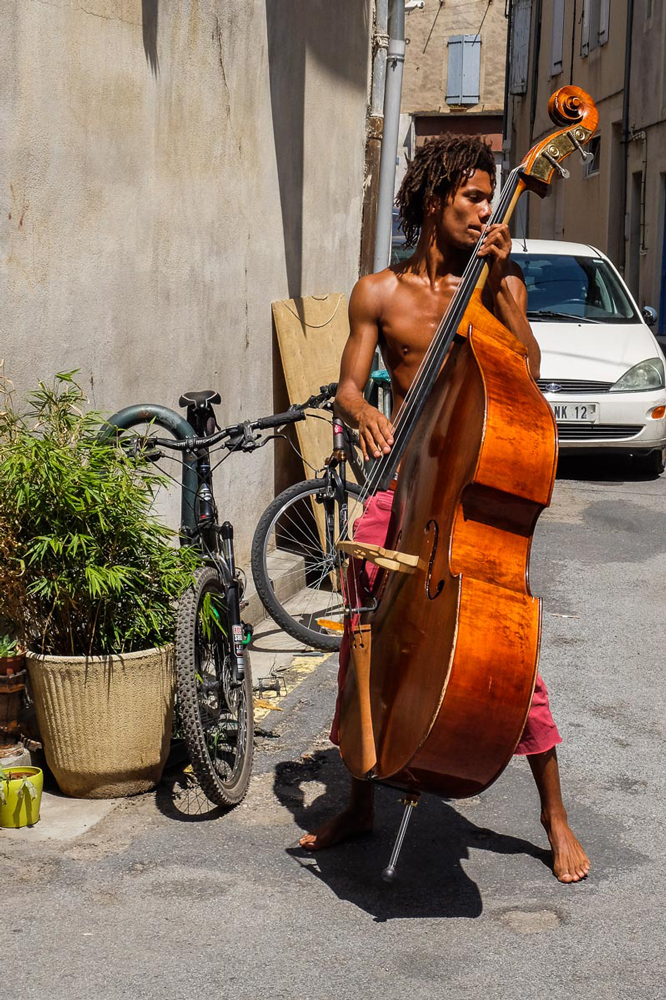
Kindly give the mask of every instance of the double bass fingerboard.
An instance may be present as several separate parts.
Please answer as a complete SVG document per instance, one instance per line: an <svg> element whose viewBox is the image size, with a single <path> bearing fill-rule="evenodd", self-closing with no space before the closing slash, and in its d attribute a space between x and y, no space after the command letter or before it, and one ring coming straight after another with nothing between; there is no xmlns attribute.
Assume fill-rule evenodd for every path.
<svg viewBox="0 0 666 1000"><path fill-rule="evenodd" d="M377 483L377 490L387 490L395 474L415 426L420 416L450 348L486 262L476 254L489 225L508 222L524 169L520 166L511 171L501 193L497 206L475 248L459 284L440 322L395 422L394 443L390 453L377 462L372 477Z"/></svg>

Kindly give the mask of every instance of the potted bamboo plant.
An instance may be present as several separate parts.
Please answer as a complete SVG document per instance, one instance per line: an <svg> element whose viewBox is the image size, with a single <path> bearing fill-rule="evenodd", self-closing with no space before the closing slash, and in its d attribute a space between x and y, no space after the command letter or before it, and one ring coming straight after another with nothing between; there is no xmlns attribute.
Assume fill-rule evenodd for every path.
<svg viewBox="0 0 666 1000"><path fill-rule="evenodd" d="M0 523L6 527L3 558L0 562L0 618L8 621L27 649L26 663L47 762L64 794L82 797L108 797L146 791L158 782L169 750L174 695L173 640L175 628L174 603L191 581L197 558L191 548L175 546L173 533L152 514L155 491L164 481L148 464L98 440L101 416L87 411L85 395L71 373L61 373L50 387L41 382L29 398L27 412L18 412L6 387L0 411Z"/></svg>

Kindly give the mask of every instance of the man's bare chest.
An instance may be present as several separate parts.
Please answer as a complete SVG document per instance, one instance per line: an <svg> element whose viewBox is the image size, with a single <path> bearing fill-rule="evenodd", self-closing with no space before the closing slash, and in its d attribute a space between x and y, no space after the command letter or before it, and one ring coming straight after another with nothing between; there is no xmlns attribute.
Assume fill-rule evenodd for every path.
<svg viewBox="0 0 666 1000"><path fill-rule="evenodd" d="M380 336L384 350L395 363L419 361L427 349L445 313L453 293L453 289L447 289L446 293L438 295L425 295L407 294L393 297L381 314Z"/></svg>

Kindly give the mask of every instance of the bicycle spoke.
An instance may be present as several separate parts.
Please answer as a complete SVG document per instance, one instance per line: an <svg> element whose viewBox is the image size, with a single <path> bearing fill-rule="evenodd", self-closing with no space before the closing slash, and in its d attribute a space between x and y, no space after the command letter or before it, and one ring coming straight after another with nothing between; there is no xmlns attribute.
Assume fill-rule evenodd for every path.
<svg viewBox="0 0 666 1000"><path fill-rule="evenodd" d="M285 541L291 541L299 549L308 549L314 552L323 550L319 538L312 535L312 541L304 540L303 536L295 531L288 531L286 526L281 522L278 527L277 525L275 534L278 547L282 547Z"/></svg>
<svg viewBox="0 0 666 1000"><path fill-rule="evenodd" d="M332 497L328 480L321 479L298 484L285 490L267 510L258 527L253 544L252 567L258 594L274 620L297 640L325 650L339 649L342 632L318 623L328 621L342 625L344 610L340 581L343 571L340 557L334 546L341 520L350 519L349 514L342 511L337 497ZM346 511L354 512L357 506L354 501L360 490L355 484L345 484ZM314 503L321 503L326 522L320 533L320 518ZM298 565L293 565L289 558L280 559L281 554L299 557ZM305 588L298 586L304 576Z"/></svg>

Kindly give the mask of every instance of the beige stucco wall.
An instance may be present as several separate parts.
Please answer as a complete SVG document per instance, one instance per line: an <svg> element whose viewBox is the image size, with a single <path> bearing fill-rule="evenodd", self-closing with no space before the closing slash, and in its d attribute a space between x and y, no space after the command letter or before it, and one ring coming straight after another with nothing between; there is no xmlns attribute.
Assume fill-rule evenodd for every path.
<svg viewBox="0 0 666 1000"><path fill-rule="evenodd" d="M402 103L402 113L432 112L449 113L450 109L446 101L448 62L448 38L455 35L475 35L481 26L480 104L467 106L467 113L493 113L502 111L504 99L505 49L507 29L503 3L497 2L488 4L487 0L472 0L463 4L440 4L437 0L433 3L428 2L424 9L410 12L406 21L406 36L409 40L406 51Z"/></svg>
<svg viewBox="0 0 666 1000"><path fill-rule="evenodd" d="M555 181L551 197L543 201L530 194L529 233L531 237L565 239L593 244L620 262L625 229L621 214L621 161L624 154L621 138L627 7L626 0L615 0L611 3L608 42L582 57L580 51L580 4L567 0L565 10L563 72L551 77L552 0L544 0L542 5L541 40L537 75L534 128L530 133L534 24L530 68L530 85L525 95L511 98L511 162L516 165L530 146L555 129L547 114L548 97L557 88L571 83L586 90L598 104L601 153L599 173L585 178L578 156L572 156L567 164L572 174L567 182ZM666 71L664 64L664 40L666 32L666 5L654 2L652 18L646 19L643 5L635 4L634 15L629 125L631 132L647 131L644 246L639 254L635 239L626 241L626 275L640 304L659 306L664 222L664 178L666 174ZM627 237L632 231L631 174L642 170L645 153L642 141L631 141L628 150ZM638 261L635 280L631 263L633 257Z"/></svg>
<svg viewBox="0 0 666 1000"><path fill-rule="evenodd" d="M580 6L577 14L573 42L573 74L572 69L572 31L574 15L574 0L566 0L562 72L551 77L552 0L544 0L542 5L541 32L534 107L534 125L530 131L530 118L533 96L532 91L536 5L533 5L532 38L528 91L524 96L511 98L512 144L512 166L520 161L530 147L556 129L548 115L548 99L559 88L572 83L588 92L594 99L599 112L599 131L602 136L602 160L600 172L586 178L578 155L566 162L572 177L566 182L555 180L549 197L543 201L533 194L529 194L529 236L536 238L552 238L591 243L604 251L608 250L611 203L611 185L610 154L613 123L622 120L622 83L626 13L626 0L617 0L612 5L608 44L594 50L584 59L580 54Z"/></svg>
<svg viewBox="0 0 666 1000"><path fill-rule="evenodd" d="M93 405L108 412L133 402L154 401L173 406L184 389L214 387L222 393L219 420L228 422L272 412L275 363L270 300L337 289L348 293L358 273L371 0L232 0L88 0L84 9L67 1L1 0L0 51L0 220L1 356L20 393L57 371L78 368ZM241 557L245 561L254 523L273 493L273 455L271 446L249 457L232 457L216 485L225 515L236 521Z"/></svg>
<svg viewBox="0 0 666 1000"><path fill-rule="evenodd" d="M643 252L639 252L639 282L638 293L640 304L648 304L660 309L662 272L666 267L666 261L662 261L666 204L666 7L663 2L653 2L651 18L644 17L645 11L637 4L632 42L632 67L630 128L635 132L645 131L646 145L639 140L632 141L629 148L628 175L630 185L633 174L646 168ZM661 329L666 333L666 316L661 316ZM666 305L666 296L662 305Z"/></svg>

